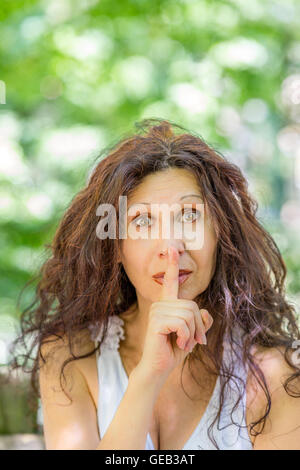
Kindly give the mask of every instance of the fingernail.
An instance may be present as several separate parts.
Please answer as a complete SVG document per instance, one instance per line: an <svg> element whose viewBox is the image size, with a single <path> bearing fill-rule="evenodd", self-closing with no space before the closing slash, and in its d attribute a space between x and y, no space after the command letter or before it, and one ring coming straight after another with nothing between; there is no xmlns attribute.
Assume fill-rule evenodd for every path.
<svg viewBox="0 0 300 470"><path fill-rule="evenodd" d="M207 342L206 335L204 334L202 334L201 337L203 344L205 344L206 346Z"/></svg>

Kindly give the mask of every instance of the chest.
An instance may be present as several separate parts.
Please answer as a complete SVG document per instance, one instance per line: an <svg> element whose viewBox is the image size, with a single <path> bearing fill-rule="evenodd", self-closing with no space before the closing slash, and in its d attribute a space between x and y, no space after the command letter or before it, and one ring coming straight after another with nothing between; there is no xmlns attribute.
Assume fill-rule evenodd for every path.
<svg viewBox="0 0 300 470"><path fill-rule="evenodd" d="M208 405L216 383L216 376L206 380L201 387L192 381L183 380L183 388L180 382L174 384L174 380L165 383L159 394L154 407L150 426L149 433L155 449L166 450L181 450L186 443L190 438L198 425ZM77 362L86 380L89 390L94 402L95 408L97 411L99 392L97 364L95 355ZM247 427L253 421L257 414L256 409L258 405L255 403L251 381L248 379L246 390L247 403L246 410L246 421ZM122 362L127 375L129 375L134 365L130 360L123 358ZM255 437L249 435L253 445Z"/></svg>
<svg viewBox="0 0 300 470"><path fill-rule="evenodd" d="M175 385L166 383L162 389L157 399L153 412L152 421L149 431L153 444L156 449L167 450L181 450L190 438L197 427L207 407L215 385L215 380L209 383L205 389L199 394L199 387L197 392L188 384L183 379L183 387L179 383Z"/></svg>

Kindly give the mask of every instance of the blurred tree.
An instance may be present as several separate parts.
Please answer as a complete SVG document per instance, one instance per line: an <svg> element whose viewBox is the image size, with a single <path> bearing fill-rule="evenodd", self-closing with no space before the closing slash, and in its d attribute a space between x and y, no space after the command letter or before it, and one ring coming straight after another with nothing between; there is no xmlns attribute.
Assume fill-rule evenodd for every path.
<svg viewBox="0 0 300 470"><path fill-rule="evenodd" d="M0 215L1 219L0 246L1 261L0 314L17 318L20 312L12 307L26 281L34 275L46 256L43 245L50 242L59 220L76 192L84 185L97 154L133 128L134 122L146 117L159 117L172 120L199 134L230 160L239 165L249 180L250 190L259 203L259 217L262 224L271 232L282 251L288 270L287 293L298 303L300 296L300 246L298 240L300 225L300 105L299 94L300 32L299 23L300 3L295 0L271 0L246 2L242 0L154 0L150 2L138 0L115 2L104 0L2 0L0 6L1 33L0 52L0 79L5 85L5 103L0 104ZM9 327L2 324L0 340L0 363L6 360L6 344ZM32 300L33 289L32 285L20 303L20 309L27 307Z"/></svg>

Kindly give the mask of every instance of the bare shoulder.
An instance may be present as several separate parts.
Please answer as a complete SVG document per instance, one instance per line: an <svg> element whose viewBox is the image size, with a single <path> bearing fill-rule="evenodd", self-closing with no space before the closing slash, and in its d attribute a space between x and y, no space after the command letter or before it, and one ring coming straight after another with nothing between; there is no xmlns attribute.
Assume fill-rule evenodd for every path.
<svg viewBox="0 0 300 470"><path fill-rule="evenodd" d="M43 347L44 351L48 352L53 351L57 347L70 350L70 346L73 348L72 351L74 354L83 353L91 347L94 343L91 339L90 335L90 331L88 329L84 329L84 330L76 332L76 334L72 334L70 341L67 333L61 333L53 334L46 338L43 342Z"/></svg>
<svg viewBox="0 0 300 470"><path fill-rule="evenodd" d="M260 368L263 373L270 395L274 395L278 390L282 390L285 381L295 370L289 366L284 356L285 351L285 347L278 347L266 348L255 344L250 351L255 364ZM263 392L262 387L257 384L257 380L250 370L249 372L248 379L249 394L259 394L265 397L265 393Z"/></svg>
<svg viewBox="0 0 300 470"><path fill-rule="evenodd" d="M282 384L282 380L284 380L296 371L288 363L285 358L285 347L283 346L268 348L266 348L256 345L253 348L252 353L255 363L259 365L259 366L263 372L271 391L274 392Z"/></svg>
<svg viewBox="0 0 300 470"><path fill-rule="evenodd" d="M60 364L64 360L89 354L95 347L95 343L91 340L89 331L85 329L72 336L70 340L67 334L63 334L51 335L44 340L39 351L39 364L43 366L44 362L41 356L42 355L45 360L45 364L49 367L52 365L57 364L57 360ZM81 359L72 362L80 363Z"/></svg>
<svg viewBox="0 0 300 470"><path fill-rule="evenodd" d="M93 351L95 345L89 338L88 332L84 331L76 335L76 339L72 341L70 345L67 335L51 336L41 345L40 352L44 359L39 354L39 380L44 422L44 433L47 449L95 449L99 442L99 434L97 424L97 412L86 376L82 371L87 368L87 358L72 360L73 356L80 356L85 355ZM61 367L66 363L63 372Z"/></svg>
<svg viewBox="0 0 300 470"><path fill-rule="evenodd" d="M287 378L291 376L296 371L287 362L284 357L285 347L264 348L260 346L255 345L251 351L254 361L263 372L270 396L270 407L268 415L265 422L265 426L261 433L255 439L254 449L267 449L290 448L286 446L293 446L293 439L299 440L300 436L294 433L293 430L300 421L300 398L296 398L287 393L284 387ZM268 402L266 395L263 389L257 382L254 376L249 372L247 383L247 398L248 406L251 410L251 422L255 421L263 417L267 410ZM293 382L293 389L300 393L300 381L298 378L298 382ZM288 440L285 440L287 435L289 435Z"/></svg>

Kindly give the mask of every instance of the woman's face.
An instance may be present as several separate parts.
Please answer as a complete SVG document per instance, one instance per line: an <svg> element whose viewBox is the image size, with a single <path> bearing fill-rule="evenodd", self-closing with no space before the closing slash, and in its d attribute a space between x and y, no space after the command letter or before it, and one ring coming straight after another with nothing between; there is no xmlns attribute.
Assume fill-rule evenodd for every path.
<svg viewBox="0 0 300 470"><path fill-rule="evenodd" d="M167 250L170 245L176 247L179 253L179 269L185 269L193 271L183 283L179 285L178 298L193 300L208 287L215 270L215 265L217 241L216 234L209 216L206 212L197 181L190 171L183 169L170 169L148 175L127 200L127 238L121 241L121 251L119 260L122 264L127 275L136 290L138 300L143 300L150 303L158 301L161 293L162 285L153 280L153 275L166 270L168 257ZM203 235L203 242L191 248L187 237L193 230L195 233L196 220L200 225ZM171 228L167 235L163 230L167 217ZM170 207L176 203L174 212L163 211L161 207ZM178 230L179 224L182 228L180 236L174 232L176 226ZM155 237L150 234L151 227L157 230ZM144 237L139 239L137 234Z"/></svg>

